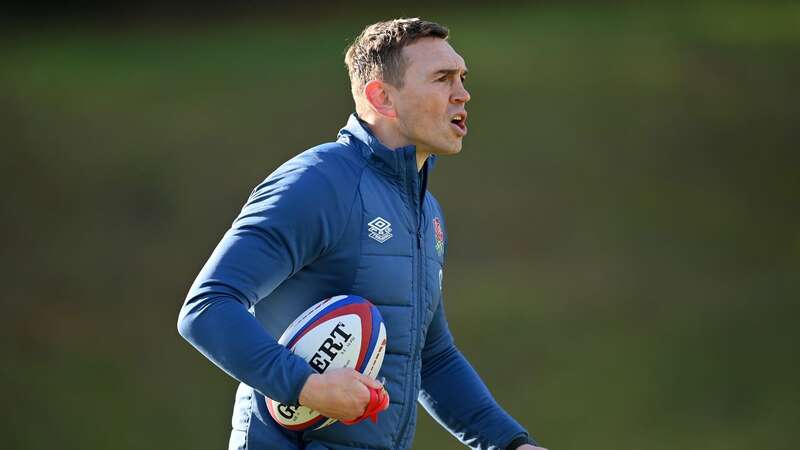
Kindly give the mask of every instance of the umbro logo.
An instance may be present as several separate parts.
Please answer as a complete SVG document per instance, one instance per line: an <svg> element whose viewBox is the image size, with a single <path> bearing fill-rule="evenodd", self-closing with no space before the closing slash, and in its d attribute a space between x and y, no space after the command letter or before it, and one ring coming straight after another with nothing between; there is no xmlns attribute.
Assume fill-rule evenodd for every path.
<svg viewBox="0 0 800 450"><path fill-rule="evenodd" d="M369 237L381 243L383 243L389 239L393 237L391 227L391 223L381 217L377 217L371 221L366 225L368 225Z"/></svg>

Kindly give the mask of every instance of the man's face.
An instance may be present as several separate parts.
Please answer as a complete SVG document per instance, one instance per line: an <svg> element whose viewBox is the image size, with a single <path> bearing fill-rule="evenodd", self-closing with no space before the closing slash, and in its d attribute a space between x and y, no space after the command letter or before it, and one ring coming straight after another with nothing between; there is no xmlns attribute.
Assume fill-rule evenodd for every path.
<svg viewBox="0 0 800 450"><path fill-rule="evenodd" d="M437 38L424 38L402 49L407 64L402 89L395 89L392 101L396 111L399 131L420 151L440 155L456 154L461 150L463 137L467 134L465 104L471 99L463 84L467 70L463 59L445 40Z"/></svg>

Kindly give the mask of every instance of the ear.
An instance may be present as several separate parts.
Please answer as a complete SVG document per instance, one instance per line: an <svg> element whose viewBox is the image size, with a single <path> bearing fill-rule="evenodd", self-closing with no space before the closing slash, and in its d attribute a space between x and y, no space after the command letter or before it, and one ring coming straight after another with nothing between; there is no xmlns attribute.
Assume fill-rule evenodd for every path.
<svg viewBox="0 0 800 450"><path fill-rule="evenodd" d="M378 114L392 118L397 118L397 112L395 109L390 97L387 85L379 80L371 80L364 86L364 93L368 103Z"/></svg>

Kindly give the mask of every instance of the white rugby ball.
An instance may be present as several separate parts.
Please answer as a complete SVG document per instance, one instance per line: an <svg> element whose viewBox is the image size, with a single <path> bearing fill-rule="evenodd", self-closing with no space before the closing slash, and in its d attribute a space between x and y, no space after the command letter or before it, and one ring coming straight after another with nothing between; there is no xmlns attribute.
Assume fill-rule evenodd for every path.
<svg viewBox="0 0 800 450"><path fill-rule="evenodd" d="M346 367L352 368L372 378L376 378L382 365L386 347L386 329L378 309L369 301L361 297L353 295L340 295L322 301L314 305L301 314L283 333L278 342L306 360L316 372L323 373L332 369ZM288 405L266 398L269 413L278 424L288 429L297 431L311 429L319 429L336 422L307 407Z"/></svg>

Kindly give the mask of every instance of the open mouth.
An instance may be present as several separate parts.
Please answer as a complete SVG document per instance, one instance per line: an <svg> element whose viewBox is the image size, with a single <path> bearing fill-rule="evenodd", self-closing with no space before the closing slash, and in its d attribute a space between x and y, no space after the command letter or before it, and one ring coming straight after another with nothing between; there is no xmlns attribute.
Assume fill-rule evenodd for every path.
<svg viewBox="0 0 800 450"><path fill-rule="evenodd" d="M467 130L466 123L466 113L460 113L458 114L454 114L451 118L450 122L459 133L458 134L462 136L466 134Z"/></svg>

